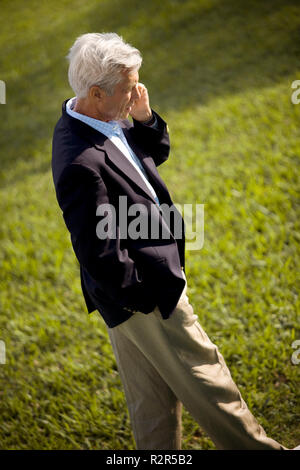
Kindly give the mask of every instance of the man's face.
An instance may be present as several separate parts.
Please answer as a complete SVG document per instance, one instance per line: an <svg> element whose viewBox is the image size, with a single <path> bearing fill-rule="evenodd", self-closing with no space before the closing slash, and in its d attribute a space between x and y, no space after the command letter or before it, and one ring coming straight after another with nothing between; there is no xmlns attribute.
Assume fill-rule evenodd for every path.
<svg viewBox="0 0 300 470"><path fill-rule="evenodd" d="M134 72L122 72L123 79L116 86L113 95L109 96L105 95L101 101L101 110L99 110L106 121L114 120L125 119L129 116L133 102L138 98L137 86L139 78L138 71Z"/></svg>

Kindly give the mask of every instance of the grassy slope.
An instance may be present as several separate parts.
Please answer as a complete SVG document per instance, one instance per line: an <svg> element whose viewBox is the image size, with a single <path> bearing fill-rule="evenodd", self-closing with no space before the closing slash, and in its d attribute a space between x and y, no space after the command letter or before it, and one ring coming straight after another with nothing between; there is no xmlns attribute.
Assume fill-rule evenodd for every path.
<svg viewBox="0 0 300 470"><path fill-rule="evenodd" d="M130 449L134 447L121 386L104 324L97 312L87 315L81 294L78 269L55 198L50 171L51 136L63 100L72 95L66 80L67 65L63 57L78 34L93 31L116 31L142 50L144 57L141 79L148 87L153 106L168 121L172 140L172 153L169 161L159 169L176 203L205 203L205 241L203 250L186 252L190 300L208 334L219 346L248 405L271 436L291 447L300 440L297 424L297 383L300 365L291 365L292 341L300 337L295 318L299 309L297 272L299 268L299 211L297 206L300 144L299 125L300 108L290 103L291 82L299 77L299 8L296 1L248 2L233 0L142 1L130 0L51 1L12 2L1 1L1 47L0 78L7 83L7 105L1 107L0 165L1 189L1 271L0 338L6 342L7 363L0 366L0 449ZM184 449L209 449L215 446L184 411Z"/></svg>

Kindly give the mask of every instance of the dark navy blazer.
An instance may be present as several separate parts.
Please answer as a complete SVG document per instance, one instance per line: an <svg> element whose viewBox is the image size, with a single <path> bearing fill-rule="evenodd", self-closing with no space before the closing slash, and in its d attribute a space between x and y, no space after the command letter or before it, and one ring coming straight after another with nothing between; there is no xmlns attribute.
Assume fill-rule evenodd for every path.
<svg viewBox="0 0 300 470"><path fill-rule="evenodd" d="M185 285L182 272L185 266L185 248L184 223L180 213L176 209L166 186L159 174L156 167L168 159L170 147L167 125L155 111L157 125L153 127L135 121L123 120L119 122L130 146L142 163L163 208L172 207L171 217L167 217L164 209L158 208L152 194L136 169L122 153L106 136L84 123L68 115L66 111L66 100L63 104L61 117L57 123L54 131L52 150L52 172L58 202L71 237L72 245L80 266L81 285L89 314L97 308L106 323L111 328L126 320L136 311L150 313L157 305L163 318L168 318L174 310ZM116 236L101 239L97 236L96 227L101 218L96 215L97 207L104 203L112 204L116 209L116 223L119 219L119 196L127 196L127 206L138 203L145 208L150 228L153 214L160 228L159 237L152 237L150 232L147 238L134 238L121 236L117 225ZM182 227L178 235L178 219ZM128 216L128 224L132 220ZM175 219L177 224L175 231Z"/></svg>

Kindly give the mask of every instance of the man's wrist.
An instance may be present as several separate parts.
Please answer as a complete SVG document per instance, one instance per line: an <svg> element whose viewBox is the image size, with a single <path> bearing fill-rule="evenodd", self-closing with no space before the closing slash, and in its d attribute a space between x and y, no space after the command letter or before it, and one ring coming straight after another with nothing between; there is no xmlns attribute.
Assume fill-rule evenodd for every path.
<svg viewBox="0 0 300 470"><path fill-rule="evenodd" d="M153 113L151 111L151 115L150 118L149 118L146 120L140 121L141 123L146 125L150 125L154 124L156 119Z"/></svg>
<svg viewBox="0 0 300 470"><path fill-rule="evenodd" d="M134 113L130 115L133 117L132 118L142 124L147 123L151 121L153 117L152 109L151 108L147 108L149 109L145 109L141 114L141 112L135 115Z"/></svg>

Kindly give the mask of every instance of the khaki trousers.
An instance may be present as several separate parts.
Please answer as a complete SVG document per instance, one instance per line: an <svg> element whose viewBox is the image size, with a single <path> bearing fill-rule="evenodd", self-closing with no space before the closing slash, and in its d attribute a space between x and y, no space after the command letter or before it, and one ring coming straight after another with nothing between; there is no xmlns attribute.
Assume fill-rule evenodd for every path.
<svg viewBox="0 0 300 470"><path fill-rule="evenodd" d="M167 321L162 318L158 308L146 315L140 312L135 313L128 320L113 328L108 329L110 339L116 359L118 370L123 384L133 432L137 449L181 449L181 416L182 404L211 439L218 449L273 450L282 450L287 449L268 436L250 412L230 374L223 357L201 327L186 294L187 284L175 309Z"/></svg>

